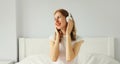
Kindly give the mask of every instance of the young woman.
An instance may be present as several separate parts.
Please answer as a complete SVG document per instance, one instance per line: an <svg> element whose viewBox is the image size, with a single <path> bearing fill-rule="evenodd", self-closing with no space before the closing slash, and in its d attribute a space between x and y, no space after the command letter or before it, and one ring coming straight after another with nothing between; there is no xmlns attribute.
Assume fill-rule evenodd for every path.
<svg viewBox="0 0 120 64"><path fill-rule="evenodd" d="M54 21L55 29L55 35L52 37L50 37L50 57L53 62L53 63L58 64L74 64L72 63L78 64L76 63L75 63L77 59L77 57L80 47L83 42L84 41L77 37L79 36L76 35L76 31L75 24L74 20L72 16L67 10L63 9L59 9L54 12L54 17L55 23Z"/></svg>

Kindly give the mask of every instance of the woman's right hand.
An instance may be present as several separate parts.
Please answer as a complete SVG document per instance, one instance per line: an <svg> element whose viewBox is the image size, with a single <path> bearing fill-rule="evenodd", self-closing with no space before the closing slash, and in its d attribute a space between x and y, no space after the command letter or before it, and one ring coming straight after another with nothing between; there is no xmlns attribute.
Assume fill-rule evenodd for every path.
<svg viewBox="0 0 120 64"><path fill-rule="evenodd" d="M60 39L60 35L57 28L55 28L56 35L56 39L59 40Z"/></svg>

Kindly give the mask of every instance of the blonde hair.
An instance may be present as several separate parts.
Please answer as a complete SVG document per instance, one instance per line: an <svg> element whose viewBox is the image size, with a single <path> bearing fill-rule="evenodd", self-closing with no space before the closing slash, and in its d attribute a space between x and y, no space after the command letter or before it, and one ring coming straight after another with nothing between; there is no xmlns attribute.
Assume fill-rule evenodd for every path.
<svg viewBox="0 0 120 64"><path fill-rule="evenodd" d="M76 27L75 27L75 21L74 20L73 17L72 18L73 19L73 27L70 36L71 36L71 39L72 41L76 40ZM62 15L65 16L65 19L69 15L69 12L66 10L65 9L59 9L54 12L54 16L57 12L60 12ZM63 34L61 30L58 31L60 35L60 39L59 39L59 42L61 42L61 38L63 37ZM56 40L56 31L54 36L54 39ZM72 15L71 15L72 16Z"/></svg>

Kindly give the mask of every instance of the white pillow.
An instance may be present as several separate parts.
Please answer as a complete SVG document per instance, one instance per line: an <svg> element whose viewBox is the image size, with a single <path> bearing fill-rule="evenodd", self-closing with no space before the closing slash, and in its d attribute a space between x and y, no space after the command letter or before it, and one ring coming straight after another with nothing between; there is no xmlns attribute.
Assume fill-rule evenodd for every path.
<svg viewBox="0 0 120 64"><path fill-rule="evenodd" d="M50 56L44 55L32 55L34 56L29 56L20 61L21 62L15 63L18 64L52 64L52 62L49 57Z"/></svg>

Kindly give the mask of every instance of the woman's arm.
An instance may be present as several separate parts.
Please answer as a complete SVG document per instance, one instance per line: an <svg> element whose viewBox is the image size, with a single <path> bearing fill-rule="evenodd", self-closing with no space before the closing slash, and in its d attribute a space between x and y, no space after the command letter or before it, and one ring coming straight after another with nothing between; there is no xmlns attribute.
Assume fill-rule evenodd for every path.
<svg viewBox="0 0 120 64"><path fill-rule="evenodd" d="M71 40L71 39L70 35L67 35L66 38L66 59L67 61L71 61L74 57L75 56L72 45Z"/></svg>
<svg viewBox="0 0 120 64"><path fill-rule="evenodd" d="M85 41L82 40L77 42L72 46L71 39L70 35L67 35L66 40L66 60L69 61L73 60L78 54L81 44Z"/></svg>
<svg viewBox="0 0 120 64"><path fill-rule="evenodd" d="M59 44L58 40L54 41L50 41L50 59L51 57L52 61L56 62L54 61L57 61L59 54Z"/></svg>
<svg viewBox="0 0 120 64"><path fill-rule="evenodd" d="M57 29L55 29L56 33L56 39L52 41L50 41L50 58L53 60L51 61L55 61L53 62L57 61L59 54L59 43L60 35Z"/></svg>

